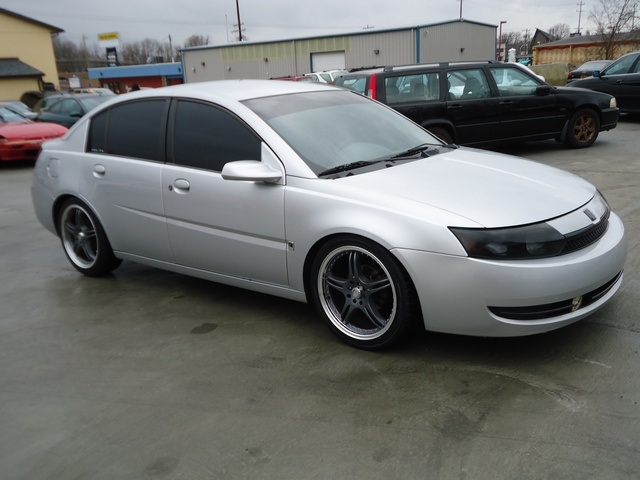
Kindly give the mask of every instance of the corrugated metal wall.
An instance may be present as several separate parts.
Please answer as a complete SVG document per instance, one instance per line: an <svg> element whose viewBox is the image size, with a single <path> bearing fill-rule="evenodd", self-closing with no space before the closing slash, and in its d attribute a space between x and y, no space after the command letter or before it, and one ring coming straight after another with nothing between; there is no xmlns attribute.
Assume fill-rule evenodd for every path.
<svg viewBox="0 0 640 480"><path fill-rule="evenodd" d="M421 42L420 63L428 63L492 60L496 59L496 27L466 22L454 22L424 27L420 29Z"/></svg>
<svg viewBox="0 0 640 480"><path fill-rule="evenodd" d="M346 69L365 67L368 66L377 66L411 64L416 63L416 48L415 29L356 36L351 37L351 49L350 53L346 58Z"/></svg>
<svg viewBox="0 0 640 480"><path fill-rule="evenodd" d="M186 83L225 79L254 78L264 79L303 74L311 71L311 57L313 53L344 52L347 69L373 66L398 65L452 61L490 60L495 58L495 42L497 27L465 21L456 21L446 23L412 28L337 36L248 44L237 44L189 49L182 51Z"/></svg>

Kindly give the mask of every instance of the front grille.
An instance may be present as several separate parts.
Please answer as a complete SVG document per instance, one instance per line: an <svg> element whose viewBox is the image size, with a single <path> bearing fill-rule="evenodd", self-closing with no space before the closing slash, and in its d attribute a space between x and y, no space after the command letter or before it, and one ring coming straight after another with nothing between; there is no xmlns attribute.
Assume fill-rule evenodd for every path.
<svg viewBox="0 0 640 480"><path fill-rule="evenodd" d="M579 304L577 300L579 297L573 298L558 302L541 305L522 307L489 307L489 310L495 315L506 319L526 321L547 319L577 311L590 305L596 302L605 295L615 284L622 275L622 270L612 279L596 289L583 295Z"/></svg>
<svg viewBox="0 0 640 480"><path fill-rule="evenodd" d="M592 225L585 229L565 235L566 243L559 255L571 253L584 248L594 243L605 234L608 227L608 213L598 224Z"/></svg>

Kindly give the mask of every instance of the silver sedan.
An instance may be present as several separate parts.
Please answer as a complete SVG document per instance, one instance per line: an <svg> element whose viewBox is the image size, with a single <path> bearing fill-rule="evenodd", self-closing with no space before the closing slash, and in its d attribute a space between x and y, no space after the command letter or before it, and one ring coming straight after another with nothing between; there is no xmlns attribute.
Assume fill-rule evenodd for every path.
<svg viewBox="0 0 640 480"><path fill-rule="evenodd" d="M106 275L126 260L312 304L337 336L355 347L374 349L388 346L402 338L416 320L428 330L482 336L520 336L552 330L589 316L611 299L621 285L627 248L623 225L593 184L569 173L513 157L447 145L391 109L355 93L322 85L272 81L242 80L191 84L138 92L110 100L79 121L62 139L45 144L35 167L31 194L39 221L61 239L62 248L75 269L88 276Z"/></svg>

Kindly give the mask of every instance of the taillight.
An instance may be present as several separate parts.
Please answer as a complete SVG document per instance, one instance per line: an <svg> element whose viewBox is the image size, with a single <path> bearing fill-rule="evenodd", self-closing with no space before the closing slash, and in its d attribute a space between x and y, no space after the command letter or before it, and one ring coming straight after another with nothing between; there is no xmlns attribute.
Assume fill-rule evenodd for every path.
<svg viewBox="0 0 640 480"><path fill-rule="evenodd" d="M377 86L377 75L375 74L370 75L369 88L367 94L370 98L375 99L377 98L377 92L376 94Z"/></svg>

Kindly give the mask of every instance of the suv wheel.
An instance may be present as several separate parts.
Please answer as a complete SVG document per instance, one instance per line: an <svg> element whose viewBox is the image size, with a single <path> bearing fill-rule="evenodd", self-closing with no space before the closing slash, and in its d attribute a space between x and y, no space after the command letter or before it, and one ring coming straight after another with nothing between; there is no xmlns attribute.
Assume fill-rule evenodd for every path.
<svg viewBox="0 0 640 480"><path fill-rule="evenodd" d="M568 147L575 148L585 148L591 146L595 141L598 136L600 128L600 124L598 116L592 109L581 109L574 114L569 121L567 133L565 142Z"/></svg>

